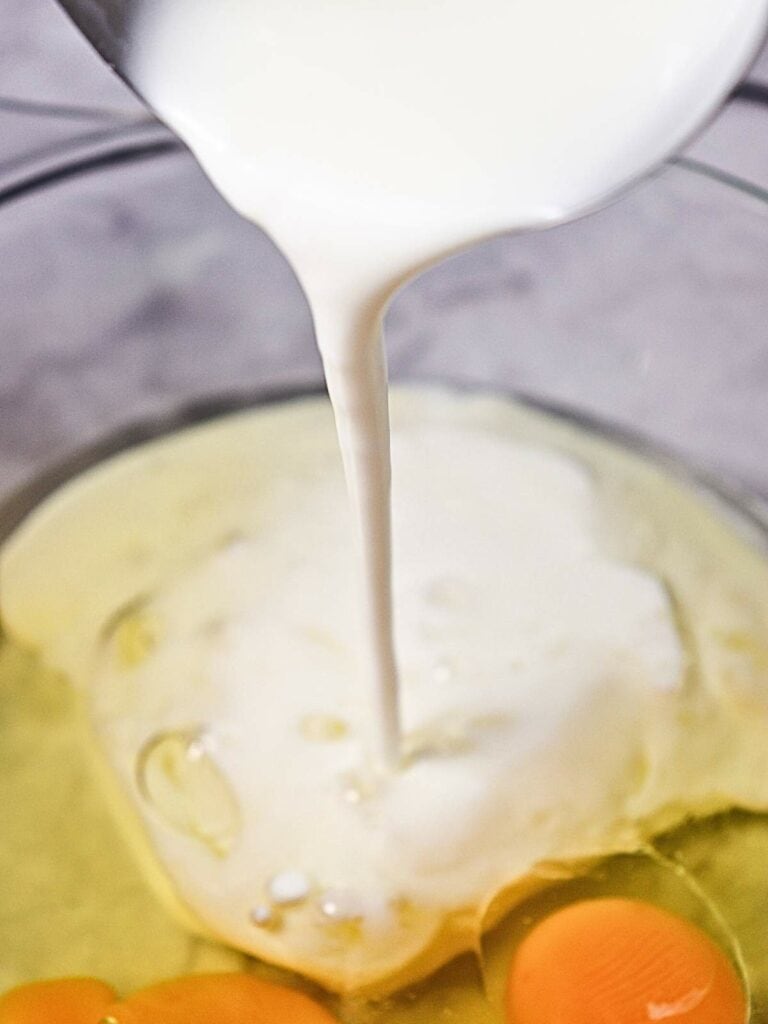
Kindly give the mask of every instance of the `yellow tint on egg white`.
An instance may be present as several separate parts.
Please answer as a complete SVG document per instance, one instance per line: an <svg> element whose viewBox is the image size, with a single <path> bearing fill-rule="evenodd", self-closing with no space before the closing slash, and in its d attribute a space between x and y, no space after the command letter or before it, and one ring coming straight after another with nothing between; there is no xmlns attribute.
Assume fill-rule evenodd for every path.
<svg viewBox="0 0 768 1024"><path fill-rule="evenodd" d="M103 805L95 780L90 776L72 689L6 643L0 644L0 798L6 810L4 840L0 847L0 949L0 992L38 979L85 974L104 978L125 993L183 972L248 970L265 979L319 994L299 979L189 935L162 910L142 881ZM452 962L425 981L381 1001L349 997L327 1004L346 1024L428 1024L453 1014L470 1024L501 1024L508 967L520 942L535 923L574 901L617 896L646 900L682 916L707 932L735 964L743 960L753 1002L751 1024L768 1022L768 965L764 957L765 933L764 908L768 902L768 817L731 814L687 826L659 839L661 860L648 856L616 857L569 881L554 883L487 933L479 951Z"/></svg>
<svg viewBox="0 0 768 1024"><path fill-rule="evenodd" d="M359 685L353 552L332 420L325 402L313 399L234 416L119 457L66 488L37 511L2 550L0 602L8 631L78 683L112 805L152 882L189 927L344 992L377 991L405 985L467 949L515 903L597 857L642 848L650 836L691 815L768 806L765 661L767 563L724 509L637 457L554 419L498 399L425 392L396 392L393 398L395 495L395 583L406 731L403 767L392 779L371 778L363 759L364 691ZM270 928L253 925L251 910L269 901L269 880L289 868L307 876L308 898L278 911ZM352 911L341 920L322 915L330 899Z"/></svg>

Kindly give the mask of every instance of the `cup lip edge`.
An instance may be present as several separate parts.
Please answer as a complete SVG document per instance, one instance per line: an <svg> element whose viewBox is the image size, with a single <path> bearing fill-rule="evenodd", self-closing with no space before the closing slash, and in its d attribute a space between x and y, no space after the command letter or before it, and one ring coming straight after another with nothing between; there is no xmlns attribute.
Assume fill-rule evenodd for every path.
<svg viewBox="0 0 768 1024"><path fill-rule="evenodd" d="M14 201L86 174L166 155L192 154L187 146L151 113L137 118L119 119L105 127L91 128L13 161L0 164L0 210ZM536 229L545 231L575 221L619 200L635 187L671 169L676 169L714 182L742 196L768 206L768 189L746 177L720 169L708 161L685 156L685 143L658 164L635 177L628 185L619 184L606 196ZM698 137L714 118L730 109L732 105L747 102L768 109L768 85L761 87L761 83L747 82L737 86L693 137ZM739 94L745 84L764 92L766 97Z"/></svg>

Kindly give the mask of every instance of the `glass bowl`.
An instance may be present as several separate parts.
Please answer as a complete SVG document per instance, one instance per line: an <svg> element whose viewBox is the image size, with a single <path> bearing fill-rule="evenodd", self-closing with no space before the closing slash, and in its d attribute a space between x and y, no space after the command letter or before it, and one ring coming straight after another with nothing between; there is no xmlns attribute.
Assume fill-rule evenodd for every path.
<svg viewBox="0 0 768 1024"><path fill-rule="evenodd" d="M211 187L189 153L159 126L148 122L95 131L0 177L0 347L0 538L57 485L112 452L226 409L323 388L306 300L287 263L267 237L233 213ZM663 457L725 498L765 544L768 452L768 193L706 165L683 159L673 162L608 208L568 225L535 234L501 236L434 267L398 293L387 315L386 338L392 378L514 393ZM0 947L21 923L48 956L46 974L79 973L83 958L116 984L150 980L174 928L143 893L143 884L102 815L65 728L69 713L54 681L42 681L23 714L47 726L45 756L68 767L49 794L47 818L31 822L21 806L11 807L4 838L9 863L21 866L0 885ZM24 758L23 736L14 723L14 701L25 685L28 663L5 664L0 643L0 712L7 760ZM108 928L92 933L95 908L57 899L57 887L83 873L110 892ZM238 966L239 956L194 939L176 970ZM95 831L82 856L66 857L81 841L68 808L85 805ZM17 953L7 975L0 961L0 991L20 973L36 977L35 954ZM148 940L138 968L134 948L138 916ZM47 874L53 848L63 851L55 873Z"/></svg>
<svg viewBox="0 0 768 1024"><path fill-rule="evenodd" d="M209 184L191 156L160 126L152 121L92 132L0 177L0 285L0 495L80 448L139 421L176 413L190 404L254 397L268 390L323 386L306 302L289 266L269 238L232 212ZM679 160L597 214L538 234L501 236L434 267L401 291L390 308L385 328L392 379L437 379L519 393L577 410L632 431L759 493L768 494L768 347L768 193L705 165Z"/></svg>

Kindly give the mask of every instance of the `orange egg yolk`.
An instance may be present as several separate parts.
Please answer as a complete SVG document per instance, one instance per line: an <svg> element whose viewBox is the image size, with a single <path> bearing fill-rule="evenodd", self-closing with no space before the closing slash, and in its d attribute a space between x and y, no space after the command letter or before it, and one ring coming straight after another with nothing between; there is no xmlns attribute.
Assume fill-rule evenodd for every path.
<svg viewBox="0 0 768 1024"><path fill-rule="evenodd" d="M685 920L649 904L623 899L600 899L573 904L557 912L537 925L520 945L509 972L506 1007L508 1024L735 1024L745 1024L749 1008L739 976L726 955L703 932Z"/></svg>
<svg viewBox="0 0 768 1024"><path fill-rule="evenodd" d="M55 1024L94 1024L101 1019L105 1007L109 1006L116 998L114 991L107 985L96 980L75 978L57 981L48 981L22 986L0 997L0 1024L42 1024L45 1020Z"/></svg>
<svg viewBox="0 0 768 1024"><path fill-rule="evenodd" d="M521 944L510 969L507 992L507 1024L745 1024L748 1010L745 995L737 972L723 952L699 929L670 913L644 903L614 898L576 903L540 922ZM120 1002L111 987L91 979L69 979L23 986L0 998L0 1024L313 1024L336 1024L335 1018L319 1004L300 992L243 974L197 976L158 984Z"/></svg>
<svg viewBox="0 0 768 1024"><path fill-rule="evenodd" d="M34 984L21 987L0 998L0 1024L337 1024L335 1018L319 1004L298 991L265 982L245 974L196 976L164 983L145 989L125 1001L117 1001L113 990L99 982L87 979L72 979Z"/></svg>

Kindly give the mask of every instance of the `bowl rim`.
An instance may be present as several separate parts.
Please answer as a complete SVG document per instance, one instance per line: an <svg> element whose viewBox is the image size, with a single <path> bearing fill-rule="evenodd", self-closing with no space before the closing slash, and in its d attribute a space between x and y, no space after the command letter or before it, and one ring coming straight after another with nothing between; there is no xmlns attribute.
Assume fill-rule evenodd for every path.
<svg viewBox="0 0 768 1024"><path fill-rule="evenodd" d="M146 444L231 415L299 399L328 397L324 384L313 385L264 387L246 394L224 393L185 403L168 413L138 419L76 449L72 453L40 470L0 499L0 548L36 509L75 478L120 454L137 449ZM728 517L747 542L768 555L768 499L738 481L702 466L636 431L564 403L552 402L510 388L499 389L445 377L431 379L426 385L423 379L402 377L394 385L430 387L478 397L495 397L514 402L551 417L566 425L583 429L644 459L705 500L717 511ZM2 634L2 617L0 613L0 638Z"/></svg>
<svg viewBox="0 0 768 1024"><path fill-rule="evenodd" d="M324 385L311 386L269 386L246 394L222 393L184 403L168 413L138 419L78 448L38 470L0 497L0 544L5 540L38 505L71 479L113 456L147 442L230 413L302 397L325 395ZM105 127L101 119L84 131L19 159L0 164L0 213L9 204L87 175L173 155L196 159L189 149L168 128L149 114L133 118L118 118ZM430 379L430 385L479 394L500 395L590 431L652 461L692 487L711 496L735 513L768 550L768 496L680 455L665 444L647 439L643 434L564 403L549 402L524 391L500 389L445 377ZM702 180L711 181L748 200L756 200L768 210L768 188L707 162L683 155L666 160L643 180L651 180L676 169ZM735 89L722 111L728 110L735 101L768 108L768 84L747 81ZM543 231L555 230L563 225L559 222L537 229ZM625 190L612 197L609 205L627 195ZM587 210L575 215L575 221L595 211ZM420 381L406 377L400 378L406 384Z"/></svg>

